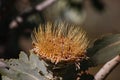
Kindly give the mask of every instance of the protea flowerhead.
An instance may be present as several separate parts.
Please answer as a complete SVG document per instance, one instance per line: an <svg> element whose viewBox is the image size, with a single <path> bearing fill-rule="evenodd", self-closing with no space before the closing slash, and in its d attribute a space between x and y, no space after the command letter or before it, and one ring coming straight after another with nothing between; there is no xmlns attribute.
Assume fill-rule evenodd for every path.
<svg viewBox="0 0 120 80"><path fill-rule="evenodd" d="M34 49L33 49L35 53L39 55L42 59L51 61L51 62L56 64L63 61L69 62L74 61L80 60L80 59L85 57L86 49L88 46L89 41L88 40L86 36L86 32L83 29L76 25L67 24L63 22L64 23L53 23L47 22L46 25L40 25L38 29L36 31L36 29L34 30L32 40L33 38Z"/></svg>

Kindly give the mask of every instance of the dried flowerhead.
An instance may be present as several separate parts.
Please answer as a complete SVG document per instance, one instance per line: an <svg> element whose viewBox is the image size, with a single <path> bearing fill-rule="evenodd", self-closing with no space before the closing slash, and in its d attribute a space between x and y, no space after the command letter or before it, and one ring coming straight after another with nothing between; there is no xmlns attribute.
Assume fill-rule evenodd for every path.
<svg viewBox="0 0 120 80"><path fill-rule="evenodd" d="M49 60L53 63L57 63L56 64L63 61L76 61L85 56L86 50L87 47L89 42L86 36L86 32L78 26L68 24L64 23L49 23L49 22L45 25L40 25L38 29L37 30L35 29L32 37L34 46L34 52L40 56L40 58L47 60Z"/></svg>

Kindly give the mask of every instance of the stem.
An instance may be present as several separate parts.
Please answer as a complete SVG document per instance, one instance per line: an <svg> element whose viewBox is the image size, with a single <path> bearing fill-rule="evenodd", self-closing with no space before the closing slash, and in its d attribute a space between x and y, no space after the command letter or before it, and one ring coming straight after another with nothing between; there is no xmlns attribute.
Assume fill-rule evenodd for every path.
<svg viewBox="0 0 120 80"><path fill-rule="evenodd" d="M95 77L95 80L105 80L105 79L110 73L120 62L120 55L118 55L104 65L94 77Z"/></svg>
<svg viewBox="0 0 120 80"><path fill-rule="evenodd" d="M45 0L45 1L37 5L35 8L37 11L40 11L46 8L52 4L52 3L56 1L57 0Z"/></svg>

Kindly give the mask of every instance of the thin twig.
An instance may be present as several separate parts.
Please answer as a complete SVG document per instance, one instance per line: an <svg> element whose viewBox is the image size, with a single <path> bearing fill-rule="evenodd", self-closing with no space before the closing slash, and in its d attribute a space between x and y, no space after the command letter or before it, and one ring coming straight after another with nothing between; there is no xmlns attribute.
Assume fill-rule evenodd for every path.
<svg viewBox="0 0 120 80"><path fill-rule="evenodd" d="M95 80L105 80L105 79L110 73L120 62L120 55L117 56L105 64L99 71L95 76Z"/></svg>
<svg viewBox="0 0 120 80"><path fill-rule="evenodd" d="M43 10L52 4L56 1L58 0L45 0L45 1L37 5L33 8L28 11L23 13L20 15L15 18L17 19L15 19L11 22L9 26L11 29L17 27L19 25L17 24L23 22L24 18L24 17L27 18L24 16L29 16L32 12L36 11L39 12Z"/></svg>
<svg viewBox="0 0 120 80"><path fill-rule="evenodd" d="M54 2L57 0L47 0L39 4L34 8L38 11L39 11L43 10L49 6Z"/></svg>

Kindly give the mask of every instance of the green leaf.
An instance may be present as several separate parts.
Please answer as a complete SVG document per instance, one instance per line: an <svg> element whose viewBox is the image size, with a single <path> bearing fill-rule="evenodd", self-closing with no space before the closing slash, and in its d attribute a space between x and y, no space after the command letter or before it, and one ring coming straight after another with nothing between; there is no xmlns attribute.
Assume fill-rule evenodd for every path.
<svg viewBox="0 0 120 80"><path fill-rule="evenodd" d="M12 59L6 60L4 61L9 68L0 68L0 73L4 76L6 76L11 79L16 80L50 80L52 77L52 73L48 72L46 68L45 62L39 59L37 55L36 55L31 52L29 57L23 52L21 52L19 56L19 59Z"/></svg>
<svg viewBox="0 0 120 80"><path fill-rule="evenodd" d="M96 64L101 64L106 62L110 60L117 55L120 54L120 34L115 34L113 35L114 34L106 36L105 36L102 38L98 40L96 40L93 47L88 49L87 51L88 57L89 55Z"/></svg>

